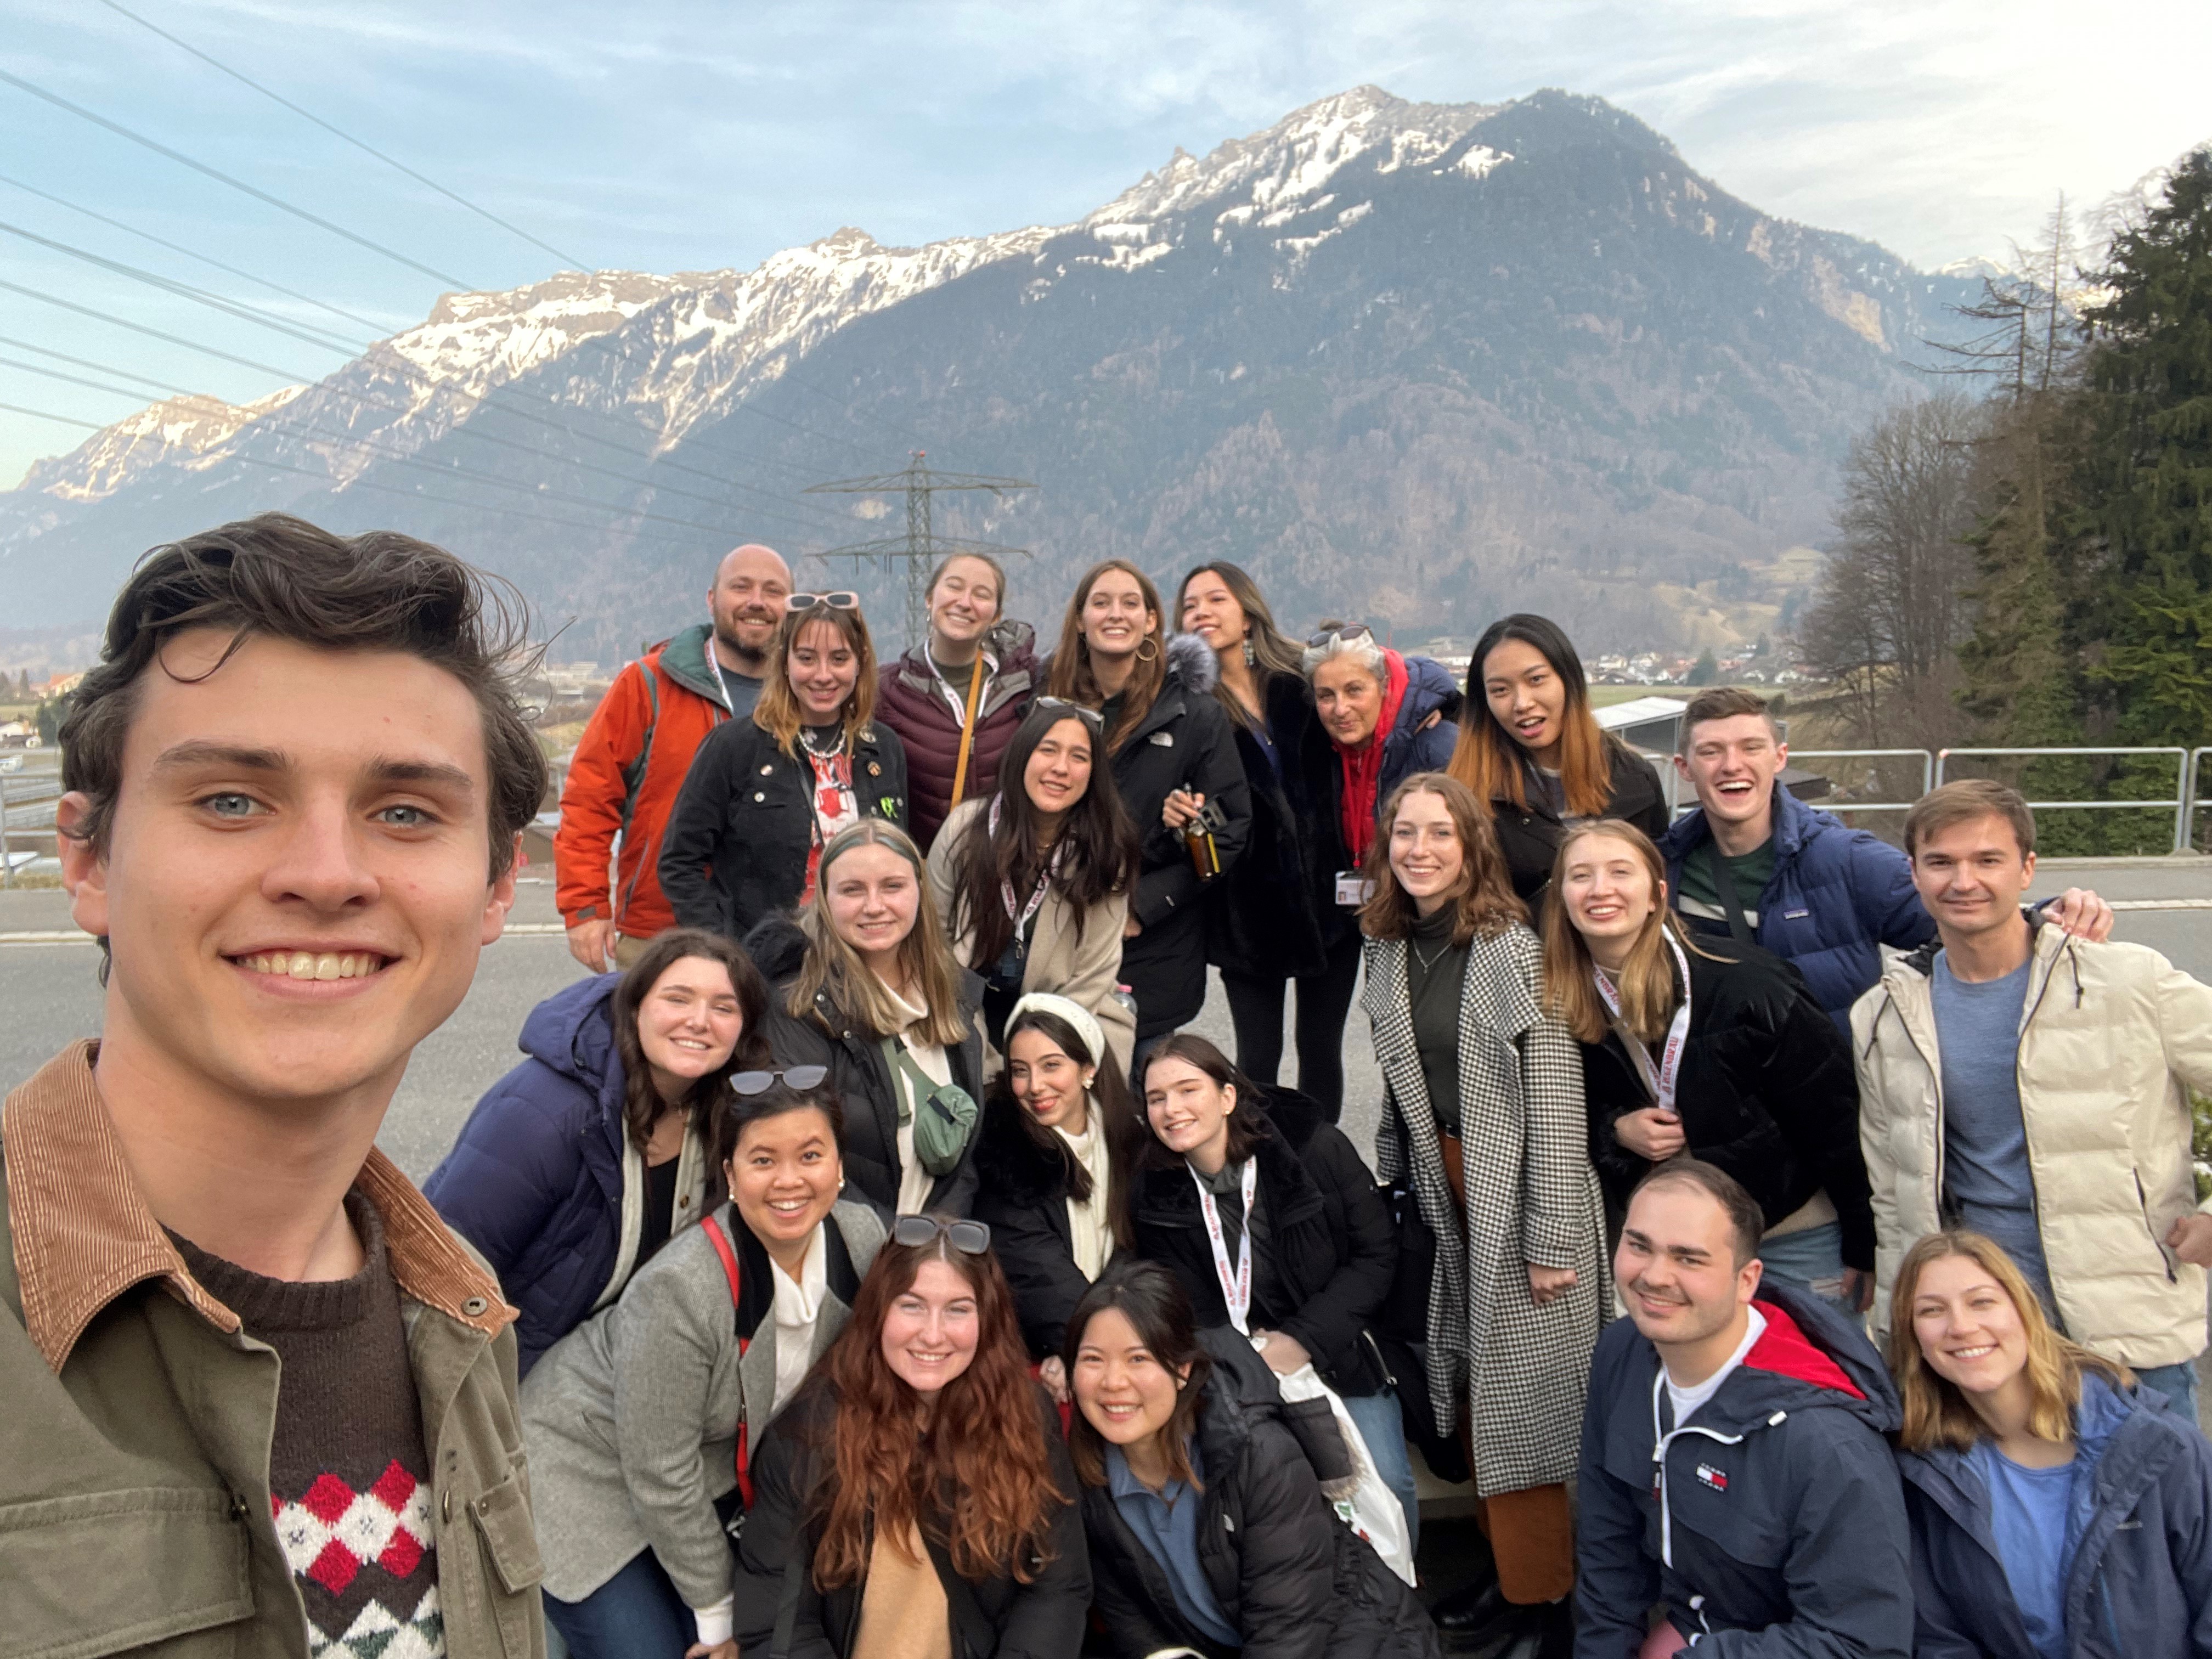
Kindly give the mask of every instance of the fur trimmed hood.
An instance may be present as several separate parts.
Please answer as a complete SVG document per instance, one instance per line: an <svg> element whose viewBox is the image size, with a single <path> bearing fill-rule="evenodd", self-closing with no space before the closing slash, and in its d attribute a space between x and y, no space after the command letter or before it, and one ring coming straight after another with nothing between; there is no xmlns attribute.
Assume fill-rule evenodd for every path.
<svg viewBox="0 0 2212 1659"><path fill-rule="evenodd" d="M1218 661L1212 648L1195 634L1176 633L1167 637L1165 678L1170 683L1180 683L1187 690L1197 695L1210 695L1219 679Z"/></svg>

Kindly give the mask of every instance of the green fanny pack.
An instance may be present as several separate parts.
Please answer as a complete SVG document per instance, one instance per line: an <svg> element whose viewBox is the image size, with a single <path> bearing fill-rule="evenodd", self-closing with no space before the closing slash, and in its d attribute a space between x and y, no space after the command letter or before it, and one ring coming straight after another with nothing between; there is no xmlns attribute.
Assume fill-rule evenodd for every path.
<svg viewBox="0 0 2212 1659"><path fill-rule="evenodd" d="M933 1177L943 1177L957 1167L978 1121L980 1108L968 1091L956 1084L937 1084L917 1063L901 1040L892 1037L882 1040L884 1054L893 1074L900 1124L912 1123L915 1155L923 1169ZM909 1109L908 1098L919 1103L919 1109Z"/></svg>

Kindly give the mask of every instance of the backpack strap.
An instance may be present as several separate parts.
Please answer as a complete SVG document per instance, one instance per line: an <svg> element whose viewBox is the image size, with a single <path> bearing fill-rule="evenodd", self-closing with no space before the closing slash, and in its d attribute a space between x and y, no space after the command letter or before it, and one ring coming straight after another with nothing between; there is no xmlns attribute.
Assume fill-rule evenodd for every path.
<svg viewBox="0 0 2212 1659"><path fill-rule="evenodd" d="M657 661L650 657L638 659L650 702L648 721L639 751L623 772L625 793L621 817L621 830L627 839L633 813L647 773L657 727L659 708L659 674Z"/></svg>
<svg viewBox="0 0 2212 1659"><path fill-rule="evenodd" d="M741 1291L741 1270L734 1248L712 1213L702 1217L700 1224L708 1234L724 1269L734 1316L739 1305ZM742 1507L749 1511L753 1500L753 1488L750 1473L749 1443L749 1421L741 1420L736 1431L735 1475ZM738 1340L741 1362L749 1347L749 1340L741 1334Z"/></svg>

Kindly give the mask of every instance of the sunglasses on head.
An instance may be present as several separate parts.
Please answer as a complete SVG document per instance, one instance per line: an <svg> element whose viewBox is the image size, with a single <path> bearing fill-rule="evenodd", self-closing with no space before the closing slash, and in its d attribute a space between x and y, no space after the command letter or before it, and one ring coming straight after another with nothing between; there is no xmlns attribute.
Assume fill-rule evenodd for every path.
<svg viewBox="0 0 2212 1659"><path fill-rule="evenodd" d="M859 595L853 591L839 590L823 592L794 592L789 596L788 611L797 613L821 608L845 611L858 610L860 602Z"/></svg>
<svg viewBox="0 0 2212 1659"><path fill-rule="evenodd" d="M896 1217L892 1231L893 1241L902 1247L914 1248L928 1245L942 1236L954 1249L966 1255L981 1255L990 1247L991 1230L988 1224L969 1220L943 1221L929 1215L911 1214Z"/></svg>
<svg viewBox="0 0 2212 1659"><path fill-rule="evenodd" d="M1310 647L1322 647L1334 641L1350 641L1371 637L1371 630L1365 623L1352 623L1332 629L1325 629L1308 636L1306 643Z"/></svg>
<svg viewBox="0 0 2212 1659"><path fill-rule="evenodd" d="M1095 729L1102 724L1103 717L1100 712L1071 700L1041 695L1034 700L1031 707L1078 718Z"/></svg>
<svg viewBox="0 0 2212 1659"><path fill-rule="evenodd" d="M819 1086L828 1077L828 1067L819 1065L806 1065L776 1070L746 1071L732 1074L727 1080L732 1089L738 1096L749 1097L759 1095L780 1080L793 1091L801 1092Z"/></svg>

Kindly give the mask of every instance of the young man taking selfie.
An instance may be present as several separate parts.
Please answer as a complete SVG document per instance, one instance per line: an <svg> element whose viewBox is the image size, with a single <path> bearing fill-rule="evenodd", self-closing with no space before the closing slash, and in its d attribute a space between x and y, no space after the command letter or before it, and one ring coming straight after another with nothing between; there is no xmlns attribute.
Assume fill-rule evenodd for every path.
<svg viewBox="0 0 2212 1659"><path fill-rule="evenodd" d="M510 908L520 830L538 807L547 771L506 678L521 635L483 577L446 551L390 532L340 538L295 519L267 514L156 550L126 582L63 732L62 862L76 919L104 948L102 1037L69 1047L5 1100L0 1270L0 1571L9 1640L29 1652L380 1653L532 1659L544 1651L526 1471L514 1407L515 1343L497 1284L373 1143L416 1044L453 1013Z"/></svg>

